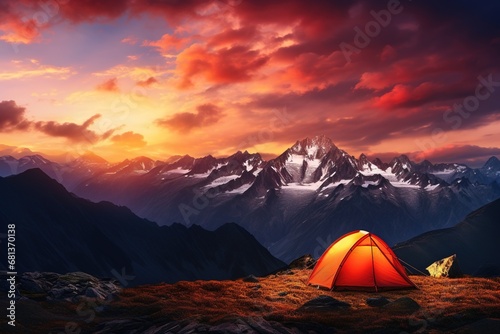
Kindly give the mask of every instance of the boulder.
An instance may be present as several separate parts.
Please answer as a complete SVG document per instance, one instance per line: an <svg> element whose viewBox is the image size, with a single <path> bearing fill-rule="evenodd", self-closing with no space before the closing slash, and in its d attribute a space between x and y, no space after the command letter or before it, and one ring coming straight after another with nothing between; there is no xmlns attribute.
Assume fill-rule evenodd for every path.
<svg viewBox="0 0 500 334"><path fill-rule="evenodd" d="M20 290L21 290L28 293L45 293L46 289L41 285L44 284L40 281L38 281L28 277L21 277L20 284Z"/></svg>
<svg viewBox="0 0 500 334"><path fill-rule="evenodd" d="M291 269L307 269L311 268L316 264L316 260L309 254L308 254L294 260L289 264L288 268Z"/></svg>
<svg viewBox="0 0 500 334"><path fill-rule="evenodd" d="M346 309L350 308L350 304L346 303L347 302L340 301L332 297L324 295L321 295L307 302L300 307L297 311L314 311L312 312L321 311L329 311L333 310Z"/></svg>
<svg viewBox="0 0 500 334"><path fill-rule="evenodd" d="M96 289L92 287L88 287L85 291L85 296L89 297L90 298L99 298L104 299L101 293Z"/></svg>
<svg viewBox="0 0 500 334"><path fill-rule="evenodd" d="M64 300L72 302L77 302L82 298L93 298L106 299L121 291L117 281L109 280L101 280L88 274L80 272L70 273L62 275L54 273L34 272L27 272L22 274L19 281L19 289L24 296L30 298L34 295L46 294L48 300Z"/></svg>
<svg viewBox="0 0 500 334"><path fill-rule="evenodd" d="M189 319L170 322L165 319L158 319L153 325L142 319L125 319L115 320L99 324L96 331L93 332L97 334L114 333L133 333L156 334L162 334L166 333L179 334L208 333L215 334L249 333L286 334L309 333L336 333L336 329L313 323L288 322L285 324L275 321L271 321L267 320L262 317L249 317L247 318L234 318L221 320L219 323L211 325L202 323L195 319Z"/></svg>
<svg viewBox="0 0 500 334"><path fill-rule="evenodd" d="M243 282L258 283L259 281L254 275L250 275L248 276L243 278Z"/></svg>
<svg viewBox="0 0 500 334"><path fill-rule="evenodd" d="M403 297L398 299L383 306L383 309L387 310L393 313L400 314L398 313L410 314L415 312L419 310L420 306L416 301L411 298L407 297Z"/></svg>
<svg viewBox="0 0 500 334"><path fill-rule="evenodd" d="M386 305L390 303L390 300L385 297L382 296L378 297L367 298L365 303L369 306L374 307L381 307Z"/></svg>
<svg viewBox="0 0 500 334"><path fill-rule="evenodd" d="M432 277L446 277L453 278L462 277L463 275L457 261L456 254L450 256L437 261L428 266L426 269Z"/></svg>

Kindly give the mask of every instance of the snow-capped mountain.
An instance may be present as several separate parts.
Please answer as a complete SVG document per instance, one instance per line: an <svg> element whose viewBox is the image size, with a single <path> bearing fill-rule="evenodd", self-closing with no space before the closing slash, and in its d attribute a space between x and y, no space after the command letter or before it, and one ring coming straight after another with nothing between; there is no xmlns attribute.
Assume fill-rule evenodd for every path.
<svg viewBox="0 0 500 334"><path fill-rule="evenodd" d="M112 165L108 168L102 171L102 174L107 175L124 176L128 176L136 174L141 174L146 173L162 163L159 161L155 161L146 157L142 156L130 160L127 159L119 163Z"/></svg>
<svg viewBox="0 0 500 334"><path fill-rule="evenodd" d="M274 254L284 260L290 260L305 253L317 254L343 233L356 229L367 229L379 235L391 245L432 229L448 227L458 223L468 213L491 201L500 197L500 187L496 181L500 172L497 159L492 157L483 168L473 169L462 164L432 164L428 160L417 164L404 155L396 157L387 163L377 159L370 160L363 154L356 158L336 146L327 137L319 136L298 141L276 158L265 162L258 153L238 152L226 158L177 156L161 162L142 157L115 164L101 165L102 169L85 177L77 186L69 186L64 177L62 183L79 196L96 201L105 200L131 208L139 216L167 225L177 222L186 225L197 224L213 230L227 222L236 222L248 230Z"/></svg>
<svg viewBox="0 0 500 334"><path fill-rule="evenodd" d="M3 177L11 175L16 173L17 172L18 160L13 157L9 155L5 156L1 156L0 159L0 177Z"/></svg>
<svg viewBox="0 0 500 334"><path fill-rule="evenodd" d="M59 164L53 162L47 159L40 155L28 155L30 156L25 156L19 159L17 159L11 156L6 156L0 157L0 176L4 177L7 176L21 173L29 169L38 168L44 171L46 174L55 179L61 179L60 167Z"/></svg>
<svg viewBox="0 0 500 334"><path fill-rule="evenodd" d="M169 224L175 221L190 225L189 219L184 219L184 212L178 207L183 203L192 203L194 198L202 197L204 193L210 193L212 198L231 198L237 194L245 192L254 182L257 174L261 171L263 162L259 154L251 154L247 152L238 152L233 155L225 158L215 158L211 156L200 158L195 158L188 156L178 157L167 163L159 163L153 168L146 172L121 174L114 171L113 167L81 183L74 191L77 195L97 201L106 200L130 207L139 215L155 217L156 221L162 224Z"/></svg>
<svg viewBox="0 0 500 334"><path fill-rule="evenodd" d="M81 181L94 175L100 170L109 166L108 162L102 158L92 153L88 152L75 159L70 160L66 163L56 163L40 155L31 155L22 157L18 159L11 156L6 156L0 157L0 176L3 177L21 173L30 169L39 168L46 174L59 182L64 183L65 187L70 190Z"/></svg>

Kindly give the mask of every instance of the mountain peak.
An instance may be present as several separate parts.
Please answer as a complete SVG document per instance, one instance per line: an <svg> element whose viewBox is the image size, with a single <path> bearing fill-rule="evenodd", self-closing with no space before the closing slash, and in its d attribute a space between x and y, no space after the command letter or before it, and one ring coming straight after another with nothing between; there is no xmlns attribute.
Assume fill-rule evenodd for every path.
<svg viewBox="0 0 500 334"><path fill-rule="evenodd" d="M90 151L86 151L86 152L79 156L76 160L79 161L83 161L91 163L108 163L108 161L94 153Z"/></svg>
<svg viewBox="0 0 500 334"><path fill-rule="evenodd" d="M427 160L422 161L420 164L420 165L425 167L429 167L433 166L431 162L430 161L426 159Z"/></svg>
<svg viewBox="0 0 500 334"><path fill-rule="evenodd" d="M27 178L45 180L53 180L39 168L33 168L25 171L16 175L11 176L11 178Z"/></svg>
<svg viewBox="0 0 500 334"><path fill-rule="evenodd" d="M306 155L310 159L317 159L322 157L328 152L332 149L336 147L331 140L331 139L323 135L319 135L312 138L307 137L304 139L296 142L291 148L292 153L302 155Z"/></svg>
<svg viewBox="0 0 500 334"><path fill-rule="evenodd" d="M489 158L483 167L483 169L496 169L500 170L500 160L495 156L493 156Z"/></svg>
<svg viewBox="0 0 500 334"><path fill-rule="evenodd" d="M390 164L394 169L396 166L400 166L409 170L411 170L412 163L410 159L409 159L407 155L402 154L402 155L399 156L394 158L393 159Z"/></svg>
<svg viewBox="0 0 500 334"><path fill-rule="evenodd" d="M150 158L145 156L139 156L134 158L130 161L135 162L143 162L152 163L155 161Z"/></svg>
<svg viewBox="0 0 500 334"><path fill-rule="evenodd" d="M19 162L21 166L34 166L32 167L39 166L50 165L51 163L50 161L46 159L43 156L36 154L34 155L25 156L19 159Z"/></svg>
<svg viewBox="0 0 500 334"><path fill-rule="evenodd" d="M48 189L59 189L62 191L66 192L65 188L54 179L49 176L39 168L31 168L21 173L9 176L4 180L10 180L16 184L16 188L22 190L22 187L26 186L31 187L35 186L42 191L48 191Z"/></svg>

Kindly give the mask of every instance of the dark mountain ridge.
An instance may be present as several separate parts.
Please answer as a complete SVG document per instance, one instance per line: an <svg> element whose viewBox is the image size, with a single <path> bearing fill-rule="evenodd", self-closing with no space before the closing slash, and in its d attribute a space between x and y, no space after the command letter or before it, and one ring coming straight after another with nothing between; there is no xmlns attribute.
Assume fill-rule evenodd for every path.
<svg viewBox="0 0 500 334"><path fill-rule="evenodd" d="M52 271L60 273L75 271L83 271L96 276L107 277L124 272L134 277L132 285L157 282L174 282L180 280L211 279L232 279L250 274L264 275L281 267L285 264L276 259L245 230L236 224L226 224L214 231L208 231L199 226L188 227L178 224L161 227L150 221L138 217L125 207L120 207L108 202L94 203L71 194L61 185L38 169L32 169L20 174L0 179L0 216L3 224L16 224L17 246L17 271Z"/></svg>
<svg viewBox="0 0 500 334"><path fill-rule="evenodd" d="M500 275L500 259L498 255L500 251L499 237L500 229L500 200L496 200L471 213L460 223L452 227L428 232L396 245L393 248L397 256L422 271L433 262L452 255L456 253L460 268L465 274L486 275L490 272L492 274Z"/></svg>

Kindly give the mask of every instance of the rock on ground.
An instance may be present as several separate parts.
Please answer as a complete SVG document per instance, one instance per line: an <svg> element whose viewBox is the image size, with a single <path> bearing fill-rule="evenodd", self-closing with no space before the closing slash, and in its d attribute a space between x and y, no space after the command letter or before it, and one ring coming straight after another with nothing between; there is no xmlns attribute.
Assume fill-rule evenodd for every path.
<svg viewBox="0 0 500 334"><path fill-rule="evenodd" d="M383 306L384 309L393 313L406 313L410 314L415 312L419 310L420 306L416 301L411 298L407 297L403 297L398 299Z"/></svg>
<svg viewBox="0 0 500 334"><path fill-rule="evenodd" d="M367 298L365 303L369 306L374 307L381 307L386 305L390 303L391 301L385 297L382 296L378 297Z"/></svg>
<svg viewBox="0 0 500 334"><path fill-rule="evenodd" d="M77 302L83 298L94 298L102 300L114 297L121 289L117 281L108 279L99 279L91 275L81 272L75 272L66 274L31 272L27 272L22 274L18 280L18 288L22 297L51 300L63 300L71 302Z"/></svg>
<svg viewBox="0 0 500 334"><path fill-rule="evenodd" d="M153 324L141 319L115 320L100 325L95 334L116 333L127 333L160 334L167 333L178 334L206 333L217 334L255 334L259 333L274 334L296 334L307 333L311 334L320 333L334 333L337 331L333 328L315 324L293 323L282 324L278 322L265 320L263 317L253 317L251 318L239 318L221 322L217 324L211 325L201 323L194 319L169 322L165 324Z"/></svg>
<svg viewBox="0 0 500 334"><path fill-rule="evenodd" d="M343 309L348 309L351 305L345 302L340 301L332 297L324 295L321 295L307 302L300 307L297 311L310 311L314 312L319 311L327 311Z"/></svg>

